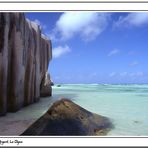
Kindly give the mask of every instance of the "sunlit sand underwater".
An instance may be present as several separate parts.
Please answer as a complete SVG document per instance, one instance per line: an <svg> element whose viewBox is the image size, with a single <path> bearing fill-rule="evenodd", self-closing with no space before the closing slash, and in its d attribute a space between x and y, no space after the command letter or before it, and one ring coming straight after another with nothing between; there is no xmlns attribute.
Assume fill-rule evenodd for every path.
<svg viewBox="0 0 148 148"><path fill-rule="evenodd" d="M76 103L80 105L86 109L90 111L110 118L114 125L114 128L107 134L110 136L147 136L148 134L148 85L144 84L139 85L135 84L125 85L119 85L99 84L62 84L59 88L57 85L53 86L53 96L54 98L65 97L70 98Z"/></svg>

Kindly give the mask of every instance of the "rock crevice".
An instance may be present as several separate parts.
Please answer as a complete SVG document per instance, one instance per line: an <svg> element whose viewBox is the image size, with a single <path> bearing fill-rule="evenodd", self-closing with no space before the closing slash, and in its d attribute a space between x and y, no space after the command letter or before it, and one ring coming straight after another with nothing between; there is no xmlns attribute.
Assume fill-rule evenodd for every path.
<svg viewBox="0 0 148 148"><path fill-rule="evenodd" d="M52 50L51 41L45 38L41 33L40 27L36 24L26 19L24 13L0 13L0 92L0 115L4 115L9 111L16 111L22 107L38 101L40 97L40 89L42 84L41 82L46 76L47 71L48 67L48 64L52 57ZM48 95L51 95L51 87L48 87Z"/></svg>

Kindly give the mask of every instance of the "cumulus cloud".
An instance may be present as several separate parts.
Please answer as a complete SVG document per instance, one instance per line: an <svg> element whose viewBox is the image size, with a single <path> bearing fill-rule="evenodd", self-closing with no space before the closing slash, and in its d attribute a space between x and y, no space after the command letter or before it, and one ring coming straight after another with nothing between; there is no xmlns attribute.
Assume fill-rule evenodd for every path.
<svg viewBox="0 0 148 148"><path fill-rule="evenodd" d="M113 77L118 73L114 72L111 72L109 75L109 77Z"/></svg>
<svg viewBox="0 0 148 148"><path fill-rule="evenodd" d="M136 75L141 77L142 76L145 74L142 72L137 72Z"/></svg>
<svg viewBox="0 0 148 148"><path fill-rule="evenodd" d="M118 22L117 20L114 24L114 27L121 27L125 26L123 27L128 27L132 26L139 27L143 25L148 24L148 13L138 12L132 12L134 13L129 13L128 15L124 17L125 16L120 16L118 20Z"/></svg>
<svg viewBox="0 0 148 148"><path fill-rule="evenodd" d="M128 74L132 77L140 77L144 76L144 73L142 72L136 72Z"/></svg>
<svg viewBox="0 0 148 148"><path fill-rule="evenodd" d="M126 72L122 72L121 71L120 76L125 77L123 76L127 76L128 73Z"/></svg>
<svg viewBox="0 0 148 148"><path fill-rule="evenodd" d="M111 72L109 75L109 77L114 77L117 76L115 77L126 78L124 77L128 78L131 77L132 78L143 77L144 76L144 72L140 71L138 72L130 72L132 73L128 72L123 72L119 73L115 72Z"/></svg>
<svg viewBox="0 0 148 148"><path fill-rule="evenodd" d="M97 73L95 72L93 73L91 73L90 76L92 78L97 76Z"/></svg>
<svg viewBox="0 0 148 148"><path fill-rule="evenodd" d="M65 40L63 41L70 39L76 35L80 36L83 40L88 41L95 39L98 35L104 31L107 26L110 14L109 13L105 13L87 12L66 12L62 14L56 23L56 26L50 36L51 36L52 39L57 40Z"/></svg>
<svg viewBox="0 0 148 148"><path fill-rule="evenodd" d="M128 65L132 67L134 66L137 66L139 63L136 61L133 62Z"/></svg>
<svg viewBox="0 0 148 148"><path fill-rule="evenodd" d="M114 50L110 51L108 55L109 57L115 55L119 53L121 51L118 49L112 49Z"/></svg>
<svg viewBox="0 0 148 148"><path fill-rule="evenodd" d="M59 46L55 48L54 47L52 52L53 58L59 58L61 56L66 54L67 53L71 52L71 50L69 46L67 45L63 46Z"/></svg>

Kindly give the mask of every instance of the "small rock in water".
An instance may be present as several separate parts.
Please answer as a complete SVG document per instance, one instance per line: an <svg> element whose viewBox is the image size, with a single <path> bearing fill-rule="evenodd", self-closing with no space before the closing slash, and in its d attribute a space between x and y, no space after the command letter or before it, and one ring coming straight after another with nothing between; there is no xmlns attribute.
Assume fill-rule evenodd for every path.
<svg viewBox="0 0 148 148"><path fill-rule="evenodd" d="M106 117L92 113L86 110L78 105L69 100L65 98L55 102L44 115L28 128L22 135L32 135L36 136L41 135L67 135L106 135L108 132L113 126L109 119Z"/></svg>
<svg viewBox="0 0 148 148"><path fill-rule="evenodd" d="M54 84L52 80L50 84L52 86L54 86Z"/></svg>
<svg viewBox="0 0 148 148"><path fill-rule="evenodd" d="M136 120L135 119L134 123L140 123L140 121Z"/></svg>
<svg viewBox="0 0 148 148"><path fill-rule="evenodd" d="M58 86L57 84L57 87L61 87L60 83Z"/></svg>

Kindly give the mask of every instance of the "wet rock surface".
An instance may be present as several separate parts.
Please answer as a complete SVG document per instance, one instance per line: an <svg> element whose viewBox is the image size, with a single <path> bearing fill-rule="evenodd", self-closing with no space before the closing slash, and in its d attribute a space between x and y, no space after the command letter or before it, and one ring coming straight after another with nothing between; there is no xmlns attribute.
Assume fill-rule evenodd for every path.
<svg viewBox="0 0 148 148"><path fill-rule="evenodd" d="M90 135L106 135L111 128L113 128L113 126L110 120L106 117L92 113L86 110L78 105L67 99L64 98L54 103L44 115L34 123L25 131L21 134L24 135L32 135L36 136L41 135L64 135Z"/></svg>

